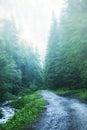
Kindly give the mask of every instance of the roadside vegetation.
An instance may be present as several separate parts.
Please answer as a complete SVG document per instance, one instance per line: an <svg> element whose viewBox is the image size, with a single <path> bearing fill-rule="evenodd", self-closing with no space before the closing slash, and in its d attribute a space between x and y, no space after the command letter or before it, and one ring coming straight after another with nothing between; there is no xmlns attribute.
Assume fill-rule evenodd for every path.
<svg viewBox="0 0 87 130"><path fill-rule="evenodd" d="M55 91L52 92L56 92L54 93L58 94L62 96L65 96L70 97L82 99L87 99L87 89L85 88L77 89L73 89L65 88L67 89L63 88L61 89L59 89Z"/></svg>
<svg viewBox="0 0 87 130"><path fill-rule="evenodd" d="M0 125L0 130L13 130L11 129L16 130L20 130L24 129L27 125L31 125L34 121L35 122L38 117L39 117L40 113L44 111L44 107L43 106L45 105L45 101L41 98L39 94L40 94L40 91L35 92L34 94L26 95L28 96L23 96L22 98L15 101L9 104L10 105L15 108L19 110L15 113L15 114L12 119L9 120L6 124Z"/></svg>
<svg viewBox="0 0 87 130"><path fill-rule="evenodd" d="M67 3L67 7L62 11L61 16L59 21L53 12L53 14L48 39L47 49L45 58L42 62L38 52L36 51L39 49L34 47L32 42L28 44L28 41L22 39L19 32L16 24L14 18L12 19L6 18L8 17L2 18L0 16L0 104L7 100L16 100L9 104L10 105L18 110L12 119L10 119L5 125L0 125L1 129L0 130L22 130L26 126L33 123L39 116L39 115L43 110L43 106L45 105L45 101L39 96L40 91L34 92L41 89L49 89L53 91L57 94L64 96L77 98L82 99L87 99L87 0L81 1L83 0L65 0ZM2 115L0 109L0 118ZM18 96L22 97L17 100ZM40 51L42 52L43 46Z"/></svg>
<svg viewBox="0 0 87 130"><path fill-rule="evenodd" d="M87 28L87 23L86 25L87 20L87 16L86 15L87 11L86 8L87 0L82 1L80 0L66 0L67 4L67 7L63 10L62 15L60 19L60 23L57 19L55 15L53 15L51 26L48 39L47 51L45 59L45 83L46 88L48 88L53 90L57 90L59 91L58 92L65 93L69 91L72 93L76 93L76 97L83 98L85 98L87 94L87 30L84 29ZM60 91L58 90L59 89L60 89Z"/></svg>

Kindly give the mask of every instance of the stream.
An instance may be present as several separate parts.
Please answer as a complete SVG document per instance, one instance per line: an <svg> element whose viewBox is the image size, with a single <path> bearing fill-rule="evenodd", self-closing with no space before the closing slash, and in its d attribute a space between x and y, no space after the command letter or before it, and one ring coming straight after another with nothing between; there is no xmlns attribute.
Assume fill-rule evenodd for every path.
<svg viewBox="0 0 87 130"><path fill-rule="evenodd" d="M42 113L41 117L32 125L27 127L25 130L87 130L87 104L81 103L80 100L75 99L71 98L67 98L59 96L49 91L45 90L43 90L41 96L45 99L47 103L45 107L46 109L44 113ZM4 102L6 103L3 103L1 108L3 116L0 120L0 124L6 123L14 114L15 113L15 109L7 105L8 103L9 102Z"/></svg>
<svg viewBox="0 0 87 130"><path fill-rule="evenodd" d="M7 101L5 102L4 102L0 108L2 112L2 118L0 118L0 124L3 124L7 122L8 120L14 116L16 109L12 108L13 107L8 106L8 103L12 101Z"/></svg>

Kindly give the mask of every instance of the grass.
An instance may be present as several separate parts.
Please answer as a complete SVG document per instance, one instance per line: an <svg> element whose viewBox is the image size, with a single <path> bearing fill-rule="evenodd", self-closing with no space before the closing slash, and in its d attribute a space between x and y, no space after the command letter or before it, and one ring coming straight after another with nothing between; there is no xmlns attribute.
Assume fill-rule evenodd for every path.
<svg viewBox="0 0 87 130"><path fill-rule="evenodd" d="M72 97L76 98L85 99L87 98L87 89L85 88L77 89L73 89L65 88L67 89L63 88L61 89L57 89L59 90L54 91L55 93L60 95L64 95L68 96L70 92L71 95L72 93Z"/></svg>
<svg viewBox="0 0 87 130"><path fill-rule="evenodd" d="M13 117L13 118L9 120L6 124L0 125L0 129L1 128L0 130L25 130L23 129L28 125L32 124L39 116L42 111L44 110L43 106L45 105L45 101L39 96L37 95L41 92L36 92L36 93L22 97L22 98L16 101L15 101L12 103L10 105L18 109L19 109Z"/></svg>
<svg viewBox="0 0 87 130"><path fill-rule="evenodd" d="M55 91L52 92L56 92L55 93L60 95L65 94L70 92L72 92L68 89L61 88L63 89L59 89Z"/></svg>
<svg viewBox="0 0 87 130"><path fill-rule="evenodd" d="M81 89L75 90L73 91L77 92L76 97L82 99L83 99L87 98L87 89L83 88L85 89Z"/></svg>

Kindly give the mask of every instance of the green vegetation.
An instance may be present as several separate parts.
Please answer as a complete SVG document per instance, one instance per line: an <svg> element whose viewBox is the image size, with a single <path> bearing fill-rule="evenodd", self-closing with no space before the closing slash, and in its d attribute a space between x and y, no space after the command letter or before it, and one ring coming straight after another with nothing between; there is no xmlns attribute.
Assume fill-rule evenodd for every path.
<svg viewBox="0 0 87 130"><path fill-rule="evenodd" d="M27 125L29 125L35 121L36 121L36 120L39 116L42 111L43 113L44 108L43 110L43 106L45 105L45 102L39 95L40 92L36 92L36 93L29 95L25 96L18 100L13 102L14 103L9 104L18 109L19 109L18 112L17 111L13 118L9 120L6 124L2 125L0 125L1 129L2 130L13 130L11 129L16 130L20 130L24 129Z"/></svg>
<svg viewBox="0 0 87 130"><path fill-rule="evenodd" d="M40 62L39 57L37 53L33 47L29 46L26 47L25 45L27 44L26 42L21 40L18 33L15 22L11 19L1 19L0 17L0 102L2 102L11 98L12 97L11 95L15 96L16 95L17 95L22 91L26 89L30 89L33 91L35 91L39 89L43 84L42 75L42 71Z"/></svg>
<svg viewBox="0 0 87 130"><path fill-rule="evenodd" d="M2 102L5 100L10 99L10 97L14 97L19 95L25 93L25 91L29 90L29 93L37 90L43 88L44 85L46 89L51 89L56 90L65 86L65 90L69 88L74 90L75 89L87 88L87 36L87 32L86 28L87 24L87 15L86 17L87 11L86 6L87 2L86 0L82 1L83 0L66 0L67 4L67 7L63 10L62 15L59 22L58 23L57 19L53 13L51 28L49 33L47 51L45 59L45 65L44 63L43 68L42 70L40 59L36 49L30 46L25 46L27 42L23 40L20 39L16 24L13 20L14 19L0 18L0 50L0 102Z"/></svg>
<svg viewBox="0 0 87 130"><path fill-rule="evenodd" d="M52 92L56 92L54 93L64 96L77 98L82 99L87 99L87 89L86 88L80 89L73 89L65 88L67 89L63 88L61 89L59 89L55 91Z"/></svg>
<svg viewBox="0 0 87 130"><path fill-rule="evenodd" d="M62 88L63 89L59 89L55 91L54 89L53 92L55 92L57 94L61 95L71 92L70 89L66 89Z"/></svg>
<svg viewBox="0 0 87 130"><path fill-rule="evenodd" d="M64 10L63 9L62 15L59 23L57 20L57 18L53 17L50 32L48 39L48 46L46 56L45 67L45 71L44 73L45 77L45 81L46 87L54 90L61 89L63 85L66 91L67 88L75 90L76 89L87 88L87 29L86 31L87 25L87 15L86 17L87 11L86 7L87 1L87 0L81 1L83 0L66 0L67 6Z"/></svg>
<svg viewBox="0 0 87 130"><path fill-rule="evenodd" d="M73 97L80 98L82 99L87 98L87 6L87 0L65 0L67 3L67 7L63 10L62 15L59 22L58 23L57 19L53 13L51 28L49 33L47 51L45 59L45 63L43 66L43 70L42 68L40 59L36 49L31 46L26 46L27 42L21 39L18 32L16 25L16 23L11 19L4 18L4 19L0 17L0 103L6 100L12 99L16 99L18 96L22 96L22 98L11 103L9 104L15 108L19 109L19 110L14 116L14 117L5 124L4 125L0 125L2 127L1 130L22 130L26 125L30 124L37 119L37 118L42 111L45 103L43 99L35 94L30 94L37 90L42 89L44 85L45 87L43 88L53 90L58 94L66 95L70 95Z"/></svg>
<svg viewBox="0 0 87 130"><path fill-rule="evenodd" d="M78 98L83 99L87 99L87 89L79 89L74 91L77 92L77 93L75 97Z"/></svg>

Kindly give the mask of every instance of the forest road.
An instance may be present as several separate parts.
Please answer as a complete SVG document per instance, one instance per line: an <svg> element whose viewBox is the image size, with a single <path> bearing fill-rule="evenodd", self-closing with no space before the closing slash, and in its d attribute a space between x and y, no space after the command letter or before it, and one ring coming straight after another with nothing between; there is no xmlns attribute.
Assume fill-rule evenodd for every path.
<svg viewBox="0 0 87 130"><path fill-rule="evenodd" d="M43 90L41 95L42 95L43 98L47 101L46 110L42 115L40 119L30 128L25 129L27 130L87 130L87 104L84 104L79 101L80 100L75 99L71 99L59 96L49 91L45 90Z"/></svg>

